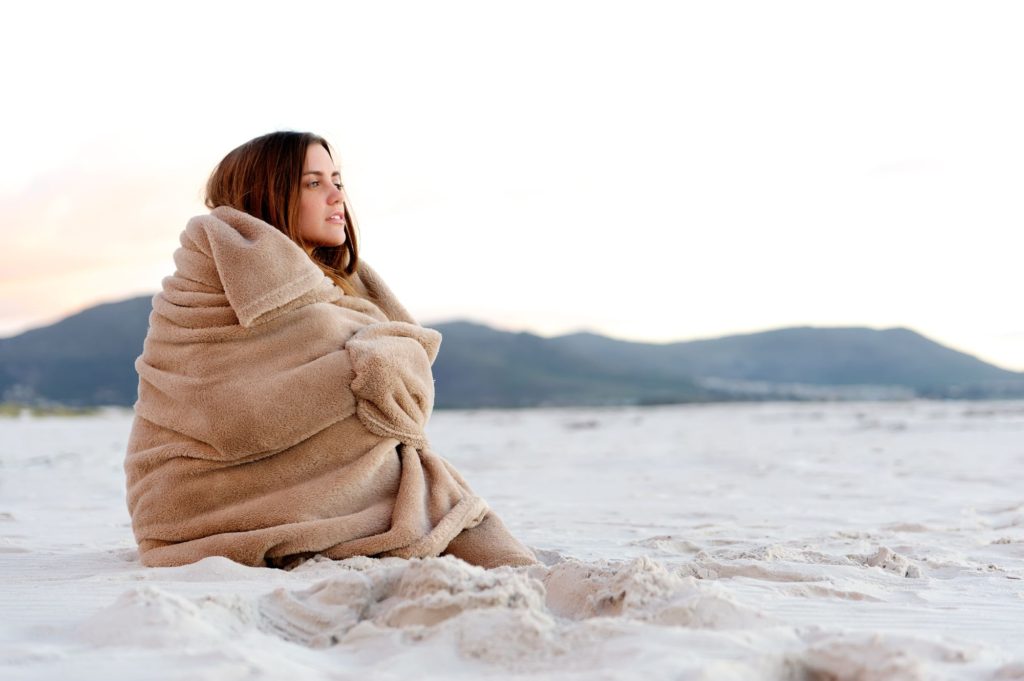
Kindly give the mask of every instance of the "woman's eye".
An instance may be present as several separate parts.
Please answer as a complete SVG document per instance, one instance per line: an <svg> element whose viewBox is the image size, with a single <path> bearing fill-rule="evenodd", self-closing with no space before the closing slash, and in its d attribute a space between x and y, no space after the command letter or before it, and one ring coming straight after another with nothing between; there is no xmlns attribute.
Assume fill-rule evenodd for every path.
<svg viewBox="0 0 1024 681"><path fill-rule="evenodd" d="M318 180L314 180L309 182L307 186L311 188L315 188L319 186L319 182Z"/></svg>
<svg viewBox="0 0 1024 681"><path fill-rule="evenodd" d="M343 188L343 184L341 182L337 182L336 181L335 186L338 190L341 190Z"/></svg>

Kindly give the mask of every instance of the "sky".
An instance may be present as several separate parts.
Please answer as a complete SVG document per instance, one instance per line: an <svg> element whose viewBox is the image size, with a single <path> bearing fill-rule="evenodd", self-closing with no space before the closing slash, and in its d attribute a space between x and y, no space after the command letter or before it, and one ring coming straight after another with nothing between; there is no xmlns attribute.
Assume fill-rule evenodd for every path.
<svg viewBox="0 0 1024 681"><path fill-rule="evenodd" d="M0 40L4 70L0 178L0 335L9 335L99 303L155 292L173 269L172 254L188 218L205 212L201 191L212 168L232 147L276 129L312 130L333 143L359 225L361 253L424 324L458 318L548 335L587 330L635 341L689 340L796 325L906 327L1006 368L1024 371L1024 267L1024 96L1024 6L1016 2L859 2L449 1L429 2L329 2L30 3L6 9Z"/></svg>

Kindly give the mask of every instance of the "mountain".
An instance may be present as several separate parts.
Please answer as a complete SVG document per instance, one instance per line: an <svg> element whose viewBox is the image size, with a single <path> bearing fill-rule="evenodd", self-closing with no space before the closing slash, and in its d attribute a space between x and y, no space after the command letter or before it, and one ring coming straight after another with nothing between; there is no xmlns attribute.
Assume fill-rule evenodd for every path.
<svg viewBox="0 0 1024 681"><path fill-rule="evenodd" d="M889 386L906 388L918 394L942 394L957 387L1008 384L1021 381L1024 375L1003 369L937 343L909 329L829 328L797 327L711 339L657 345L619 341L588 333L574 334L551 339L556 346L580 358L601 358L644 370L657 369L672 375L714 379L719 386L724 382L824 386Z"/></svg>
<svg viewBox="0 0 1024 681"><path fill-rule="evenodd" d="M438 407L498 407L548 405L596 405L642 403L665 403L727 399L727 394L701 385L687 375L667 375L655 368L639 370L627 364L610 363L598 354L589 357L534 334L505 332L471 322L460 321L431 325L443 334L442 349L434 365Z"/></svg>
<svg viewBox="0 0 1024 681"><path fill-rule="evenodd" d="M54 402L76 406L133 404L137 395L138 377L134 369L134 360L141 353L151 307L151 296L145 296L92 307L51 325L27 331L13 337L0 339L0 396L5 400L29 403L41 401Z"/></svg>
<svg viewBox="0 0 1024 681"><path fill-rule="evenodd" d="M434 368L437 408L516 407L520 406L645 404L746 399L824 399L895 397L973 397L1024 396L1024 374L1008 371L937 343L909 329L827 328L798 327L704 340L659 344L622 341L590 333L576 333L553 338L503 331L465 320L433 324L445 337ZM136 399L138 381L133 362L141 352L152 300L146 296L93 307L51 325L0 340L0 395L5 400L24 402L55 402L76 406L107 404L130 406Z"/></svg>

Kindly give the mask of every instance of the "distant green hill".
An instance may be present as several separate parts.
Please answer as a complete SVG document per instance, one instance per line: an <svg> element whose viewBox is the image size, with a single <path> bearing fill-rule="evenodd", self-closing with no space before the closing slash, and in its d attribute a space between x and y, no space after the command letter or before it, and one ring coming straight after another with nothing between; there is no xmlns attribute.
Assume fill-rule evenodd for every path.
<svg viewBox="0 0 1024 681"><path fill-rule="evenodd" d="M132 405L137 397L138 377L134 369L134 360L141 353L151 307L151 296L145 296L93 307L48 326L30 330L10 338L0 339L0 394L4 400L31 403L42 401L78 406L101 405Z"/></svg>
<svg viewBox="0 0 1024 681"><path fill-rule="evenodd" d="M909 329L825 328L791 328L706 340L659 344L628 342L583 332L549 339L528 333L512 333L465 321L430 324L444 335L441 350L434 367L438 408L643 404L746 399L784 399L874 397L1024 397L1024 374L1007 371L939 344ZM138 378L133 368L146 332L152 298L148 296L93 307L57 323L0 340L0 398L25 403L53 402L76 406L109 404L130 406L136 399Z"/></svg>
<svg viewBox="0 0 1024 681"><path fill-rule="evenodd" d="M698 385L691 377L684 375L668 375L654 367L638 370L631 365L609 362L597 352L586 355L542 337L528 333L511 333L468 322L451 322L431 325L443 334L442 348L434 365L438 407L495 407L553 405L591 405L688 402L728 398L725 393Z"/></svg>
<svg viewBox="0 0 1024 681"><path fill-rule="evenodd" d="M1010 383L1021 380L1024 375L1002 369L937 343L909 329L827 328L797 327L712 339L657 345L619 341L592 334L575 334L551 339L556 346L578 357L610 360L643 370L657 370L680 376L710 377L747 382L841 386L861 385L900 386L922 393L941 393L956 386Z"/></svg>

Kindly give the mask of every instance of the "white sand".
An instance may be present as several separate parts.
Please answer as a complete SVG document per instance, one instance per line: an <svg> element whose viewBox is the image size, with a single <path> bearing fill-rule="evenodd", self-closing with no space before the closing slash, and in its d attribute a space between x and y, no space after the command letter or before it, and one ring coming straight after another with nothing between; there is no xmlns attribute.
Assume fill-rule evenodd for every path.
<svg viewBox="0 0 1024 681"><path fill-rule="evenodd" d="M216 557L182 568L144 569L138 563L123 499L122 456L131 416L114 412L91 418L0 418L0 679L494 679L1024 679L1024 402L884 404L781 404L624 409L439 412L429 428L432 441L544 559L546 567L484 571L451 559L311 561L290 572L249 568Z"/></svg>

